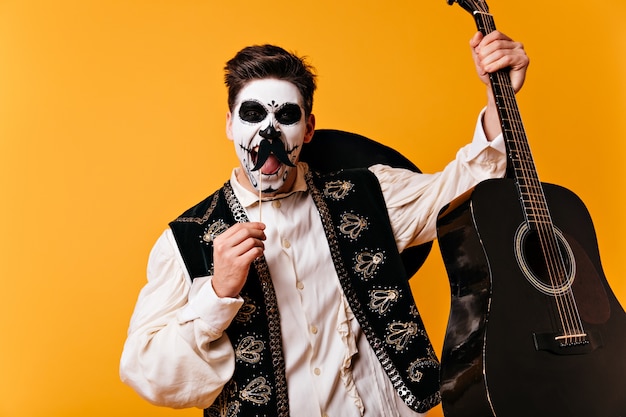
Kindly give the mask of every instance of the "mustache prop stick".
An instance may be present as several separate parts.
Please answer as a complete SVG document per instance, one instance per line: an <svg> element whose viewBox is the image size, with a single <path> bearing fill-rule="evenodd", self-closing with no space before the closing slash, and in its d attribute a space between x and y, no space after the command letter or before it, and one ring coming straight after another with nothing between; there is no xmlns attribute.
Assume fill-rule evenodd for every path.
<svg viewBox="0 0 626 417"><path fill-rule="evenodd" d="M273 156L277 163L274 163L275 168L270 169L270 171L274 171L278 169L280 163L284 164L291 167L296 167L290 160L287 152L282 141L279 139L280 133L275 130L271 124L270 126L259 133L265 138L259 144L256 163L252 170L253 171L259 170L259 187L258 191L259 195L259 218L262 219L262 207L261 203L262 199L262 191L263 189L262 180L264 173L263 167L268 160ZM273 172L266 172L266 174L270 174Z"/></svg>

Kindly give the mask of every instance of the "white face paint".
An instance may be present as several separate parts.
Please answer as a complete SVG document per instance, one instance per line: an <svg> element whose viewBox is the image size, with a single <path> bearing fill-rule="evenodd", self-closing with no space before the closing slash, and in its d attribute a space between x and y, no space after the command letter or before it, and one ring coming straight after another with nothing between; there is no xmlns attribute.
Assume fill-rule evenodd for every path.
<svg viewBox="0 0 626 417"><path fill-rule="evenodd" d="M262 192L269 194L288 191L284 188L291 187L297 168L287 165L296 163L304 142L308 142L312 133L312 126L308 126L302 104L301 94L295 85L287 81L275 79L262 79L249 82L239 93L232 114L229 114L227 129L229 139L233 140L236 153L243 171L254 189L259 190L259 179L262 174ZM273 149L260 169L254 170L259 154L259 145L265 141L264 145L272 145L280 149Z"/></svg>

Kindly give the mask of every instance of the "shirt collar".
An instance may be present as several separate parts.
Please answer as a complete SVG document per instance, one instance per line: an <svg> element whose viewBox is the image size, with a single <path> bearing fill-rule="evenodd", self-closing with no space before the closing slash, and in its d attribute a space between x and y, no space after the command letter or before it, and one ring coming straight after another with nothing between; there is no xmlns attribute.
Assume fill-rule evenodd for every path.
<svg viewBox="0 0 626 417"><path fill-rule="evenodd" d="M238 167L233 169L231 174L230 181L232 187L235 195L242 205L244 207L250 207L258 203L259 199L258 193L253 193L240 184L237 178L237 174L241 168ZM297 165L296 178L290 191L272 196L263 197L262 201L270 201L285 198L295 193L302 192L307 192L307 185L305 179L305 175L308 170L308 165L303 162L298 162Z"/></svg>

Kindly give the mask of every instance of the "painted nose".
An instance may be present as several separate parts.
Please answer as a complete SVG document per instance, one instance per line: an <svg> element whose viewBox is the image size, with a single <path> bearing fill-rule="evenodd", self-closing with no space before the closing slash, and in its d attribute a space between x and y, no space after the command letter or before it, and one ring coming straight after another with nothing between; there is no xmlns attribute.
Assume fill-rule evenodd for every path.
<svg viewBox="0 0 626 417"><path fill-rule="evenodd" d="M270 123L267 128L264 129L259 132L260 136L266 139L272 140L275 139L279 139L281 135L280 131L277 131L271 123Z"/></svg>

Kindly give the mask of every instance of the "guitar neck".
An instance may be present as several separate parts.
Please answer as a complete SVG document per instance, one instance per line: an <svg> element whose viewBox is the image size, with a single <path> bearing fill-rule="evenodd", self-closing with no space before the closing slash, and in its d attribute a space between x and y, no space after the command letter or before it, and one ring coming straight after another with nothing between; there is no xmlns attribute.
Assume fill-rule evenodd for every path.
<svg viewBox="0 0 626 417"><path fill-rule="evenodd" d="M508 166L507 176L515 180L529 227L536 229L539 224L551 224L550 217L540 181L537 172L520 114L515 94L510 78L508 70L504 69L489 75L491 85L495 98L503 136L507 148ZM496 30L495 23L492 15L485 12L472 12L478 29L485 35Z"/></svg>
<svg viewBox="0 0 626 417"><path fill-rule="evenodd" d="M568 267L563 250L569 246L562 243L565 238L557 238L557 230L553 225L542 185L539 180L519 111L514 91L509 74L511 69L506 68L489 75L496 106L507 150L508 163L508 173L515 181L522 211L525 217L525 224L520 224L515 235L516 245L523 245L515 249L518 262L522 259L528 259L528 249L540 256L533 257L532 265L540 265L536 270L534 266L525 267L529 272L529 277L545 269L545 276L550 283L548 294L555 288L562 288L566 291L559 293L555 305L559 312L560 326L557 333L566 338L580 342L580 336L586 337L568 279ZM486 35L496 31L495 23L484 0L448 0L449 5L456 2L473 15L479 31ZM568 255L570 269L573 271L573 258ZM558 342L557 337L552 338Z"/></svg>

